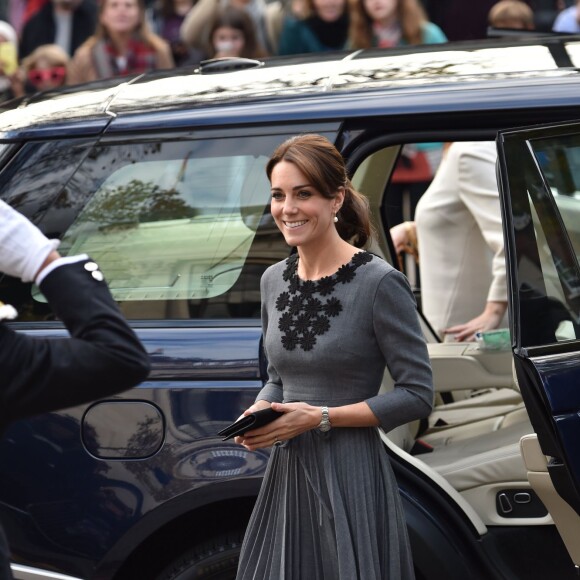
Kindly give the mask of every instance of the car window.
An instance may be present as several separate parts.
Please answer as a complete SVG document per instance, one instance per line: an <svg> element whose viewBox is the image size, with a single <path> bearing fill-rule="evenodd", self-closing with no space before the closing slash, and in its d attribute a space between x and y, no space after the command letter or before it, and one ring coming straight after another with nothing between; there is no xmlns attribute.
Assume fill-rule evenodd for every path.
<svg viewBox="0 0 580 580"><path fill-rule="evenodd" d="M575 323L580 315L580 280L578 266L578 256L580 252L580 223L578 218L580 209L580 136L574 135L529 141L530 147L541 170L551 195L545 198L541 190L530 192L534 208L546 206L545 215L538 215L536 208L532 213L535 226L544 282L549 296L566 306L571 318L560 322L555 334L556 340L560 341L578 338L578 327ZM560 230L554 222L560 217L565 230ZM548 218L551 209L553 222Z"/></svg>
<svg viewBox="0 0 580 580"><path fill-rule="evenodd" d="M53 219L42 219L59 196L64 201L76 197L71 193L79 191L78 184L75 180L75 172L94 144L94 139L64 139L59 140L30 142L22 145L18 143L0 143L0 198L11 205L41 227L44 233L51 238L59 238L71 212L70 202L62 201L63 211L58 214L53 214ZM0 273L0 287L3 298L17 309L20 322L43 320L51 314L47 305L31 300L30 284L24 284Z"/></svg>
<svg viewBox="0 0 580 580"><path fill-rule="evenodd" d="M70 181L75 171L92 146L93 141L70 140L25 143L11 158L14 149L18 148L18 144L0 144L0 165L6 156L9 160L0 172L0 197L32 220L37 222L67 185L75 187ZM55 233L56 224L52 224L49 233Z"/></svg>
<svg viewBox="0 0 580 580"><path fill-rule="evenodd" d="M108 143L96 146L77 172L78 190L74 204L78 209L75 217L63 236L60 250L63 255L88 254L99 263L115 298L128 318L137 319L194 318L243 316L258 317L260 308L259 280L265 268L288 255L289 251L269 214L270 189L264 167L272 152L287 136L274 136ZM60 197L46 219L52 219L71 204L71 200ZM35 301L44 301L37 289L34 295Z"/></svg>
<svg viewBox="0 0 580 580"><path fill-rule="evenodd" d="M577 136L535 139L527 141L509 140L505 146L512 218L517 254L518 289L520 304L519 322L522 333L522 346L544 345L580 338L580 270L578 266L578 255L580 251L580 234L577 215L580 208L580 141Z"/></svg>

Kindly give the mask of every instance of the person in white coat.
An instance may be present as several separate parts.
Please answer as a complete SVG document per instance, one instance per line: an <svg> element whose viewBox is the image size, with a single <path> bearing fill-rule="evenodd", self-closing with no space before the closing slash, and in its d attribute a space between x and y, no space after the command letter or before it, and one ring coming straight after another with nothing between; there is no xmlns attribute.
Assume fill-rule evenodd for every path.
<svg viewBox="0 0 580 580"><path fill-rule="evenodd" d="M418 253L420 258L421 295L423 313L434 329L443 339L460 341L473 340L475 332L496 329L506 324L507 296L505 258L499 198L495 169L497 155L495 142L455 142L449 146L431 184L418 203L414 222L405 222L390 229L396 252Z"/></svg>

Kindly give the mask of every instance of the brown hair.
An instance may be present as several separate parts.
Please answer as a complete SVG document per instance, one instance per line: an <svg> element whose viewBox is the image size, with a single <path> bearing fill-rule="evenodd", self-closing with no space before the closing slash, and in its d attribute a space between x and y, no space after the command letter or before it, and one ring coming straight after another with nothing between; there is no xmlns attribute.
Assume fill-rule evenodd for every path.
<svg viewBox="0 0 580 580"><path fill-rule="evenodd" d="M152 31L146 19L146 10L144 0L136 0L139 10L139 21L134 34L151 48L157 51L163 51L165 46L164 40ZM110 38L108 32L101 22L100 18L107 4L108 0L100 0L98 3L98 18L94 34L85 41L84 45L92 46L101 40Z"/></svg>
<svg viewBox="0 0 580 580"><path fill-rule="evenodd" d="M208 53L212 59L215 54L215 49L213 45L213 36L216 30L222 27L232 28L241 32L244 37L244 46L240 56L246 58L259 58L267 56L266 52L258 43L255 26L253 21L246 11L231 5L228 5L218 12L210 27Z"/></svg>
<svg viewBox="0 0 580 580"><path fill-rule="evenodd" d="M400 24L404 40L410 45L422 44L423 40L423 26L428 20L425 12L417 0L398 0L397 5L397 17ZM349 39L351 47L357 49L371 48L373 35L372 21L364 7L364 0L349 0L350 4L350 18Z"/></svg>
<svg viewBox="0 0 580 580"><path fill-rule="evenodd" d="M61 66L68 70L70 59L69 55L59 46L55 44L46 44L37 47L35 50L22 60L22 67L25 73L35 68L39 60L43 59L49 62L50 66L54 67Z"/></svg>
<svg viewBox="0 0 580 580"><path fill-rule="evenodd" d="M516 28L520 26L524 29L530 30L534 28L534 15L532 10L527 4L520 0L501 0L492 6L488 15L488 20L490 25L497 28L507 27L512 28Z"/></svg>
<svg viewBox="0 0 580 580"><path fill-rule="evenodd" d="M278 147L271 157L266 167L267 176L270 181L273 169L279 162L284 161L292 163L308 178L310 184L327 199L334 199L342 186L345 190L345 196L343 204L338 215L337 230L341 238L360 248L365 247L370 240L372 233L369 204L367 198L362 194L355 190L347 174L343 158L340 153L328 139L320 135L314 134L306 134L293 137L287 140Z"/></svg>

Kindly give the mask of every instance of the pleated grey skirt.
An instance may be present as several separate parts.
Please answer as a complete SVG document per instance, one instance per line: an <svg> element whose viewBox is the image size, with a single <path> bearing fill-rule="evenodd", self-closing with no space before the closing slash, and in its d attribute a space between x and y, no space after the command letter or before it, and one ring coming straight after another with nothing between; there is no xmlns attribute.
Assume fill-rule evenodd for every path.
<svg viewBox="0 0 580 580"><path fill-rule="evenodd" d="M261 490L244 538L236 580L405 580L414 578L412 559L401 500L390 462L375 428L339 428L326 433L312 430L273 448Z"/></svg>

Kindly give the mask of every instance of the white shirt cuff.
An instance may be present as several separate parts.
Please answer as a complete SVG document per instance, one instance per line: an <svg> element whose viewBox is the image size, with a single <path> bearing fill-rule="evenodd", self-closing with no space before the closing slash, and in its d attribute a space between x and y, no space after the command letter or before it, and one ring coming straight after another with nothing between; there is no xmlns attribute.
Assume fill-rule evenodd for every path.
<svg viewBox="0 0 580 580"><path fill-rule="evenodd" d="M59 267L66 265L75 263L89 259L89 256L86 254L80 254L82 255L62 257L57 259L52 262L45 268L39 273L35 281L36 285L40 285L47 275L54 270Z"/></svg>

